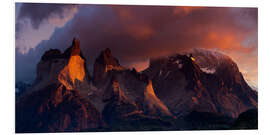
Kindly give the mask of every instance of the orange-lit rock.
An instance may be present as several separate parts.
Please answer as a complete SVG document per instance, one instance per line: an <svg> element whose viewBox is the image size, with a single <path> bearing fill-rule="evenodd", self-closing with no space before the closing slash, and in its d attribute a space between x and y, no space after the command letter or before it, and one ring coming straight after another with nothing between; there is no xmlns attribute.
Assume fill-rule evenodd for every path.
<svg viewBox="0 0 270 135"><path fill-rule="evenodd" d="M78 82L80 83L84 81L85 79L85 75L84 60L78 55L73 55L75 56L71 56L68 63L60 73L58 76L58 80L70 90L75 88L76 86L76 80L80 81Z"/></svg>
<svg viewBox="0 0 270 135"><path fill-rule="evenodd" d="M146 109L150 111L149 113L155 114L160 113L160 115L167 116L172 116L172 115L168 109L161 100L157 97L155 93L152 85L152 81L150 79L149 82L144 91L144 102L145 106L149 107Z"/></svg>

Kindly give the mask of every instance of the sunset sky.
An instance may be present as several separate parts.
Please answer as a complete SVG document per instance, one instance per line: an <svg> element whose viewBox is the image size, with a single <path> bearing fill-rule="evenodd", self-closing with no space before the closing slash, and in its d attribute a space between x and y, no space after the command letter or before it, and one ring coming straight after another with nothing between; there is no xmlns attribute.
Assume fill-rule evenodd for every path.
<svg viewBox="0 0 270 135"><path fill-rule="evenodd" d="M91 70L95 59L101 51L106 48L110 48L114 56L118 58L121 64L127 67L134 67L138 70L142 70L148 66L149 58L154 57L164 56L185 51L194 48L202 48L219 51L231 57L238 65L248 83L257 87L258 61L258 12L257 8L190 7L160 6L123 6L101 5L74 5L52 4L25 4L17 3L15 11L16 25L16 81L33 81L35 77L36 65L45 51L51 48L57 48L63 51L70 45L74 36L78 37L80 41L82 50L87 60L90 71Z"/></svg>

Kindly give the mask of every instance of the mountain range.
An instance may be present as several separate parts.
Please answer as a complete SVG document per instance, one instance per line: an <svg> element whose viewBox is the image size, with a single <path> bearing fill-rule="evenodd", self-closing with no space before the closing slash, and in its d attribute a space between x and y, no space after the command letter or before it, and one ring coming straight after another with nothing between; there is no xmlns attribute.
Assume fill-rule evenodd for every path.
<svg viewBox="0 0 270 135"><path fill-rule="evenodd" d="M75 37L70 47L66 49L63 53L57 49L51 49L45 52L37 66L37 76L35 82L20 94L16 94L16 133L39 132L110 131L134 131L167 130L226 129L256 129L258 125L257 121L258 97L258 93L251 88L246 82L236 63L229 57L223 54L203 49L195 49L185 54L177 54L165 57L155 58L150 58L149 67L141 72L122 66L117 58L115 58L109 48L103 50L96 58L92 75L88 70L86 60L80 48L80 41Z"/></svg>

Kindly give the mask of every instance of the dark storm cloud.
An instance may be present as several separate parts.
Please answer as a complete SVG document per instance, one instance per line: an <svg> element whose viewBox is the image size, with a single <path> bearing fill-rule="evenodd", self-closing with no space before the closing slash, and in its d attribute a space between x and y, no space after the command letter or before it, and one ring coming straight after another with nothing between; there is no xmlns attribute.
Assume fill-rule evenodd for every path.
<svg viewBox="0 0 270 135"><path fill-rule="evenodd" d="M20 11L18 15L17 19L23 19L27 18L31 21L33 28L38 29L40 25L43 21L48 19L52 16L55 15L61 18L65 17L64 16L64 13L63 15L65 9L73 8L74 6L78 6L76 5L72 5L54 4L49 4L31 3L23 3L20 8Z"/></svg>
<svg viewBox="0 0 270 135"><path fill-rule="evenodd" d="M186 7L132 6L112 6L90 5L85 5L80 7L79 11L69 23L64 28L56 29L50 40L45 41L38 45L34 52L28 55L37 54L35 59L40 59L40 57L48 48L58 48L63 50L70 45L73 37L77 35L81 42L81 48L88 61L89 67L91 68L95 59L98 55L100 51L106 48L110 48L115 56L119 59L121 64L128 65L131 63L140 63L151 57L158 57L175 53L198 47L200 48L215 49L223 51L232 51L240 53L250 53L257 49L257 44L246 47L241 44L246 37L251 35L257 31L257 17L257 9L247 8L217 8L195 7Z"/></svg>
<svg viewBox="0 0 270 135"><path fill-rule="evenodd" d="M232 10L231 8L193 8L186 12L186 10L175 12L176 9L181 10L181 7L155 7L133 6L111 6L109 7L95 7L97 8L95 13L88 17L79 17L75 18L70 28L71 32L77 32L84 44L85 52L92 52L91 55L103 48L109 47L123 62L140 60L161 55L165 55L196 47L225 49L229 50L234 49L241 52L248 52L253 50L253 48L244 48L239 42L245 38L246 34L251 33L258 28L254 23L253 28L242 24L240 25L238 20L242 21L242 23L253 21L252 18L246 17L240 14L255 11L252 9L236 9Z"/></svg>

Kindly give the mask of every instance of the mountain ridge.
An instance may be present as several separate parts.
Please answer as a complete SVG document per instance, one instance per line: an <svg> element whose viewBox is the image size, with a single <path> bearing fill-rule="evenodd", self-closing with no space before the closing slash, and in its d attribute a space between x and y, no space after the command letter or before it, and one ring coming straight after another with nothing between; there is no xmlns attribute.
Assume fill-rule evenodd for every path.
<svg viewBox="0 0 270 135"><path fill-rule="evenodd" d="M37 75L36 80L32 87L23 94L17 99L16 104L16 115L16 132L50 132L59 131L64 132L68 131L117 130L126 130L120 127L125 127L129 130L152 130L157 128L161 130L176 129L191 129L194 127L184 126L182 124L189 123L184 119L198 115L208 115L212 114L216 115L223 120L223 116L227 118L235 119L240 114L250 109L258 108L257 93L250 88L244 79L236 64L232 61L223 61L224 67L216 66L214 71L211 65L203 65L198 57L201 52L192 53L192 55L182 54L178 54L162 58L155 59L151 59L149 66L145 71L138 72L134 69L128 69L121 65L118 59L113 56L111 50L107 48L101 52L95 61L92 79L86 67L86 60L83 55L80 48L80 41L76 38L74 38L71 46L62 53L57 49L51 49L45 52L37 66ZM65 103L77 107L69 113L65 111L70 109L61 108ZM57 115L63 114L63 117L55 118L53 111L58 110ZM49 117L53 117L51 123L43 120ZM30 103L31 99L37 100L37 103ZM33 121L29 120L31 114L34 116ZM209 59L212 55L206 56L202 59ZM30 122L29 126L24 125L25 122ZM178 121L183 127L177 127ZM36 98L45 95L41 100ZM32 112L26 112L31 107ZM45 114L43 110L39 110L45 107ZM24 119L23 115L29 116ZM73 121L78 124L72 124Z"/></svg>

